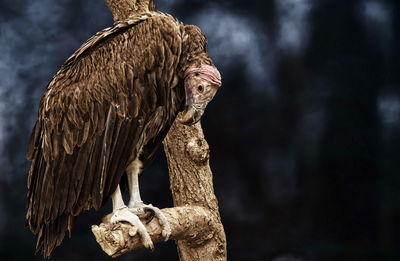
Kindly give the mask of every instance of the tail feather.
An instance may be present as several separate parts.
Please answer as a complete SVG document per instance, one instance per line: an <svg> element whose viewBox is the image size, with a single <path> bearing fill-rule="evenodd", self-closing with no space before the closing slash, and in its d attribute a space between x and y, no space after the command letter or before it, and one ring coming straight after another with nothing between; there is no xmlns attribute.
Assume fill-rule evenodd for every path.
<svg viewBox="0 0 400 261"><path fill-rule="evenodd" d="M70 236L72 226L73 216L64 214L55 219L54 221L47 223L43 224L37 229L30 227L31 229L37 237L36 246L36 253L40 253L43 257L47 259L51 257L53 250L62 243L66 233L68 231Z"/></svg>

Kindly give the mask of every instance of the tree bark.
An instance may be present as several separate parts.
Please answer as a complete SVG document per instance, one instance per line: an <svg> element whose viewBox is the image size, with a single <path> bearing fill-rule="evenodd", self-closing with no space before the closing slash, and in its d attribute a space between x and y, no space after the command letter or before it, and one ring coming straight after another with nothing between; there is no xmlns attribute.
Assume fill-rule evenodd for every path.
<svg viewBox="0 0 400 261"><path fill-rule="evenodd" d="M141 13L150 11L155 10L155 6L154 5L153 0L105 0L106 3L110 10L113 15L114 21L115 23L122 20L126 20L129 16L134 14L137 13Z"/></svg>
<svg viewBox="0 0 400 261"><path fill-rule="evenodd" d="M195 238L192 240L178 240L178 250L181 261L198 260L226 260L226 239L218 208L218 202L214 193L212 178L212 173L209 164L210 153L208 144L205 139L200 123L190 126L186 126L175 122L164 141L164 148L167 158L169 170L170 184L174 202L174 206L199 206L208 211L211 222L208 226L212 225L214 229L212 237L206 240L200 241ZM202 229L207 229L207 225L198 227L197 233L201 233Z"/></svg>
<svg viewBox="0 0 400 261"><path fill-rule="evenodd" d="M170 239L177 240L180 261L215 260L222 261L227 259L225 233L221 221L216 197L213 190L212 173L209 164L210 153L200 123L190 126L185 126L175 121L163 143L168 163L170 183L175 208L161 209L170 224L172 232ZM97 241L108 255L116 257L139 248L143 247L135 227L125 223L112 224L105 222L98 226L93 226L92 229ZM144 10L154 10L153 0L105 0L114 17L114 21L117 22ZM153 241L158 242L162 241L161 228L157 220L153 220L145 225Z"/></svg>
<svg viewBox="0 0 400 261"><path fill-rule="evenodd" d="M169 223L171 228L171 235L169 239L189 240L190 241L195 240L200 243L205 241L214 234L215 224L210 217L212 216L210 212L201 207L186 206L186 207L165 208L161 210ZM95 225L92 226L92 231L95 236L97 241L105 252L110 256L117 257L126 253L143 247L143 245L135 227L126 223L121 223L111 224L106 220L104 220L99 226ZM157 219L153 219L148 223L145 226L151 238L154 243L164 241L162 234L162 229ZM205 228L199 231L198 227Z"/></svg>

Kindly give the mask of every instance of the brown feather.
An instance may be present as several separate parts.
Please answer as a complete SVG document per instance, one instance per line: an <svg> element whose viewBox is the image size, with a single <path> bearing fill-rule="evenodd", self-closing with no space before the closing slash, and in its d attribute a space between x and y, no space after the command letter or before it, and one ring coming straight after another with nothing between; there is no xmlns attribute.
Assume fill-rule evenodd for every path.
<svg viewBox="0 0 400 261"><path fill-rule="evenodd" d="M39 122L37 120L34 126L30 137L28 142L27 159L29 160L33 160L33 156L36 149L37 150L39 138L40 138L40 131L41 131Z"/></svg>
<svg viewBox="0 0 400 261"><path fill-rule="evenodd" d="M71 230L74 217L84 210L92 208L99 209L108 197L113 193L120 182L130 161L138 157L144 147L146 152L142 157L146 162L154 157L155 152L173 121L184 99L184 93L181 82L170 87L176 76L183 75L182 71L189 66L187 62L194 62L195 57L208 60L208 55L202 54L204 47L187 47L192 43L184 39L191 38L195 44L201 44L203 35L192 28L188 29L168 15L157 12L152 12L139 17L132 17L98 33L81 46L64 64L51 81L40 103L39 116L29 140L27 154L32 163L28 176L27 224L37 237L37 250L47 257L62 241L67 230Z"/></svg>

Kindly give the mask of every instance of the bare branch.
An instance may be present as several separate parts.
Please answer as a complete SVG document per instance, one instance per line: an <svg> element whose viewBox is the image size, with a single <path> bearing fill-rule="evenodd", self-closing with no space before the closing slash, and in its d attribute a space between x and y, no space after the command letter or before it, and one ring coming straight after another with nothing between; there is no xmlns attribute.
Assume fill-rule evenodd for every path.
<svg viewBox="0 0 400 261"><path fill-rule="evenodd" d="M164 149L167 157L170 179L171 189L175 206L191 205L192 206L201 206L208 210L213 224L214 234L202 247L194 247L192 241L188 240L178 240L178 248L179 256L181 261L205 260L226 260L226 240L225 233L220 218L217 199L214 193L212 178L212 173L209 164L210 150L207 142L205 139L200 123L191 126L187 126L180 124L175 121L164 141ZM209 228L207 226L198 227L199 231Z"/></svg>
<svg viewBox="0 0 400 261"><path fill-rule="evenodd" d="M169 222L171 229L171 234L170 239L179 240L189 240L193 246L198 246L203 244L213 236L215 228L215 224L211 218L210 212L201 207L188 207L179 207L163 209L161 210ZM103 223L100 226L93 225L92 229L97 241L105 252L110 256L117 257L131 251L144 247L137 232L137 228L127 223L119 223L115 224ZM162 229L157 219L154 219L145 226L153 242L159 242L164 241L162 234Z"/></svg>

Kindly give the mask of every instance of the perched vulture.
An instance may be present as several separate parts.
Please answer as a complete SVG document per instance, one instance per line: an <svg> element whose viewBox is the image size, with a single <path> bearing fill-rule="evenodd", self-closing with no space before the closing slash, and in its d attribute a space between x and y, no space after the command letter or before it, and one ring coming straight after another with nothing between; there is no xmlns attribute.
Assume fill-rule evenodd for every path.
<svg viewBox="0 0 400 261"><path fill-rule="evenodd" d="M139 192L138 175L151 161L179 111L184 114L179 120L186 125L194 124L200 119L207 104L214 96L221 83L221 77L205 49L206 38L197 26L183 24L166 14L154 11L149 11L131 17L97 33L78 49L62 66L50 82L40 102L38 117L29 141L27 156L32 162L27 181L28 188L26 221L28 226L37 238L36 249L46 257L50 256L55 247L61 244L66 232L71 232L74 217L79 215L83 210L100 209L110 196L113 204L111 222L126 221L138 227L144 246L152 248L153 244L145 228L137 216L147 209L151 210L163 228L163 235L168 238L170 231L169 224L158 208L142 203ZM131 201L125 206L121 195L120 183L126 174Z"/></svg>

